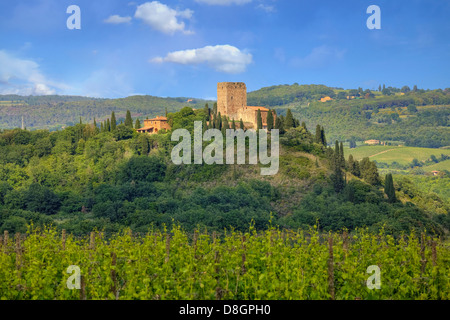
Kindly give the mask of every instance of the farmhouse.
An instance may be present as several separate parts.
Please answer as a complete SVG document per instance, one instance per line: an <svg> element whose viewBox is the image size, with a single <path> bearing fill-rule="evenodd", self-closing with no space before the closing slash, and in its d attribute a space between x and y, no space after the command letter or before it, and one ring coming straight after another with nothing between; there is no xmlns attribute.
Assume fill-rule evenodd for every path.
<svg viewBox="0 0 450 320"><path fill-rule="evenodd" d="M379 140L375 140L371 139L373 140L368 140L364 141L365 144L374 145L379 145L380 143L380 141Z"/></svg>
<svg viewBox="0 0 450 320"><path fill-rule="evenodd" d="M321 103L322 102L332 101L333 99L331 97L327 96L325 97L320 99Z"/></svg>
<svg viewBox="0 0 450 320"><path fill-rule="evenodd" d="M144 120L144 127L136 130L138 131L136 132L142 133L155 134L159 131L163 129L170 130L171 128L166 117L163 117L159 116L153 119L148 119Z"/></svg>

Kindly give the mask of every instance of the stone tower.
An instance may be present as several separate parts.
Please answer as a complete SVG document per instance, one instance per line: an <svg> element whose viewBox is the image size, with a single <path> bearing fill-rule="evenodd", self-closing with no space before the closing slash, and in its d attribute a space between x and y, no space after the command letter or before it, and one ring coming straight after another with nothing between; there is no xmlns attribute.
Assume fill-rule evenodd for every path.
<svg viewBox="0 0 450 320"><path fill-rule="evenodd" d="M217 84L217 109L222 115L226 115L230 118L239 119L240 112L246 108L247 104L247 91L245 83L239 82L222 82Z"/></svg>

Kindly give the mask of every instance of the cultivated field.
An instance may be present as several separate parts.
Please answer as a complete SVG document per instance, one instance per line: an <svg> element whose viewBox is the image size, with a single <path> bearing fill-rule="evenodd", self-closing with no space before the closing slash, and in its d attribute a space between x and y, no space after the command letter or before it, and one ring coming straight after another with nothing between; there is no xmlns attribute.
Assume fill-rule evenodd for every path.
<svg viewBox="0 0 450 320"><path fill-rule="evenodd" d="M361 146L354 149L344 148L345 155L346 159L351 153L356 160L360 160L365 157L369 157L371 160L375 160L378 162L382 162L390 164L396 162L402 165L406 165L412 162L414 158L418 159L420 161L426 161L434 154L438 159L441 154L450 155L450 149L438 149L426 148L412 147L384 146L378 145L376 146ZM443 169L450 170L450 162L449 160L433 165L433 168L429 171Z"/></svg>

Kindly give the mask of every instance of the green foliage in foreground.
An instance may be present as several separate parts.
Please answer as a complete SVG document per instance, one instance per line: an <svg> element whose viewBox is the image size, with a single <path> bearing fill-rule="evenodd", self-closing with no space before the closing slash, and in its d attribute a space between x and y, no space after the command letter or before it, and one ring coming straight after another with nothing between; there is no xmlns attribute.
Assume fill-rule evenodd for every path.
<svg viewBox="0 0 450 320"><path fill-rule="evenodd" d="M170 233L151 230L146 235L134 236L127 230L108 239L100 233L92 234L90 238L74 238L71 234L64 240L55 229L47 228L42 231L29 229L26 239L21 242L10 240L6 246L4 242L0 251L0 298L17 300L40 299L44 300L103 299L115 300L146 299L170 300L255 299L281 300L288 299L305 300L309 299L318 300L334 298L339 300L370 299L450 299L450 249L438 239L422 236L421 240L413 233L398 240L382 232L374 235L362 229L349 236L338 234L320 235L315 228L305 232L281 231L271 227L267 231L258 233L251 227L246 233L230 231L218 236L212 236L205 232L196 232L192 238L176 225ZM66 269L72 265L79 266L83 279L80 290L66 288L69 275ZM367 289L367 280L372 275L367 273L367 267L376 265L380 268L381 289ZM333 243L331 251L329 243L330 236Z"/></svg>
<svg viewBox="0 0 450 320"><path fill-rule="evenodd" d="M114 132L101 132L91 124L79 124L59 132L16 130L6 130L0 133L0 231L24 232L31 222L39 226L52 222L59 228L81 236L94 228L103 229L109 235L118 231L123 227L129 227L135 232L145 232L152 225L156 228L171 227L173 220L190 233L199 225L213 231L218 231L231 227L243 232L252 219L258 232L265 230L272 212L274 216L273 222L286 228L307 228L318 220L321 230L334 231L366 227L375 232L384 224L387 233L395 235L412 230L425 229L431 234L444 235L450 228L450 215L438 196L422 201L421 193L414 191L414 196L408 195L406 203L399 202L389 203L380 188L382 184L375 165L367 157L361 161L344 161L342 153L324 146L325 135L322 127L318 128L316 138L295 119L295 127L287 130L280 138L282 149L279 173L274 177L266 178L259 176L258 166L192 165L175 166L169 157L174 144L170 139L170 132L153 135L139 134L123 124L119 124ZM183 108L180 112L167 114L174 127L193 130L193 121L205 119L206 111ZM332 162L339 153L339 189L333 188ZM346 169L359 179L344 181L343 173ZM397 182L398 197L403 194ZM420 209L412 203L423 203Z"/></svg>

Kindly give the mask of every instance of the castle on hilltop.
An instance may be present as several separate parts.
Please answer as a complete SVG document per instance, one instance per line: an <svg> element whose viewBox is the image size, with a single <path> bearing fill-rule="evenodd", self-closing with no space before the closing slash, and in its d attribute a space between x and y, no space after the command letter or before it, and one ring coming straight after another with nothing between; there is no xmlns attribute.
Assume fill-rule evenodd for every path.
<svg viewBox="0 0 450 320"><path fill-rule="evenodd" d="M260 111L262 119L263 129L267 129L267 117L269 110L268 108L257 106L247 106L247 91L245 83L239 82L222 82L217 84L217 112L220 112L221 116L225 116L232 120L238 121L242 119L247 129L257 129L257 113L259 109ZM273 112L275 122L276 119L276 112Z"/></svg>
<svg viewBox="0 0 450 320"><path fill-rule="evenodd" d="M248 129L257 129L257 116L258 110L260 111L262 120L262 129L267 129L267 118L269 110L268 108L257 106L247 106L247 91L245 83L239 82L222 82L217 84L217 112L231 120L238 122L242 119L244 126ZM162 130L162 129L171 130L171 128L166 117L159 116L153 119L148 119L144 120L144 127L136 130L140 133L155 134ZM274 123L276 119L276 112L272 111Z"/></svg>

